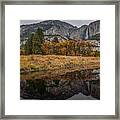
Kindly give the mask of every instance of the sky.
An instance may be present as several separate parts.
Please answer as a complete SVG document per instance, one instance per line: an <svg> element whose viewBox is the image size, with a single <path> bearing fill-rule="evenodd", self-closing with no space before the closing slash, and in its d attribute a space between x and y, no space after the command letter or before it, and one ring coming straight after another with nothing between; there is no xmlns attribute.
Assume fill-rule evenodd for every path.
<svg viewBox="0 0 120 120"><path fill-rule="evenodd" d="M79 27L83 25L87 25L92 22L96 20L61 20L61 21L69 23L73 25L74 26L75 26ZM20 23L20 25L22 25L25 24L23 25L28 24L38 23L45 20L21 20Z"/></svg>

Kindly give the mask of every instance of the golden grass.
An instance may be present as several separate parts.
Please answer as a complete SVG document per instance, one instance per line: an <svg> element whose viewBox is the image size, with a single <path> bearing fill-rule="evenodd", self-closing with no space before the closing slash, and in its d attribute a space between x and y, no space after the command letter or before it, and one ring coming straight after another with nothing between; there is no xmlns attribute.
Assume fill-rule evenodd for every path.
<svg viewBox="0 0 120 120"><path fill-rule="evenodd" d="M72 71L86 69L90 69L99 68L100 66L100 58L98 57L89 57L73 56L69 56L47 55L30 55L26 56L22 55L20 57L20 71L21 73L34 72L38 71L43 72L53 71L55 74L57 71L57 74L62 73L64 73Z"/></svg>

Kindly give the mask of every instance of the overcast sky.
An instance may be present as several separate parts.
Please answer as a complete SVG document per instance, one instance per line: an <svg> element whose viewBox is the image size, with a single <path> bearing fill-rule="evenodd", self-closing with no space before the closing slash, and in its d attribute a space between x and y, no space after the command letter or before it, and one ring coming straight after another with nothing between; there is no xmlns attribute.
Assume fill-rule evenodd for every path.
<svg viewBox="0 0 120 120"><path fill-rule="evenodd" d="M75 26L79 27L83 25L87 25L92 22L96 20L60 20L71 24L74 26ZM28 24L38 23L45 20L21 20L20 23L20 25L22 25L25 24L23 25Z"/></svg>

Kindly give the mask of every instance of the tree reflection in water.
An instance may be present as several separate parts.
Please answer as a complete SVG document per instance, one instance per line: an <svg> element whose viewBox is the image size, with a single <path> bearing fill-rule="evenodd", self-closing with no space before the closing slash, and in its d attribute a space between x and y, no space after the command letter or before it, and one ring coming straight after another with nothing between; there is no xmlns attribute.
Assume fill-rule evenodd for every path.
<svg viewBox="0 0 120 120"><path fill-rule="evenodd" d="M88 70L76 71L59 76L51 78L41 79L32 79L28 80L22 79L20 82L20 95L21 99L32 99L49 100L64 100L69 98L77 94L81 93L87 96L91 96L97 99L100 99L100 82L99 69L95 70L97 71L93 70ZM26 77L21 77L24 78Z"/></svg>

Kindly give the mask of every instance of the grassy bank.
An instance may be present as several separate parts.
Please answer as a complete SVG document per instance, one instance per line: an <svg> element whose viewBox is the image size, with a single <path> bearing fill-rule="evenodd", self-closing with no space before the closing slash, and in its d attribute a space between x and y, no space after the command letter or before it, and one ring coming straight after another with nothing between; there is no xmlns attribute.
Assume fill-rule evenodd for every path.
<svg viewBox="0 0 120 120"><path fill-rule="evenodd" d="M100 58L98 57L89 57L73 56L66 56L50 55L30 55L26 56L22 55L20 57L20 71L21 75L23 73L36 72L40 71L41 73L44 72L42 73L52 72L52 70L54 75L55 73L60 74L73 71L78 70L86 69L90 69L99 68L100 66Z"/></svg>

